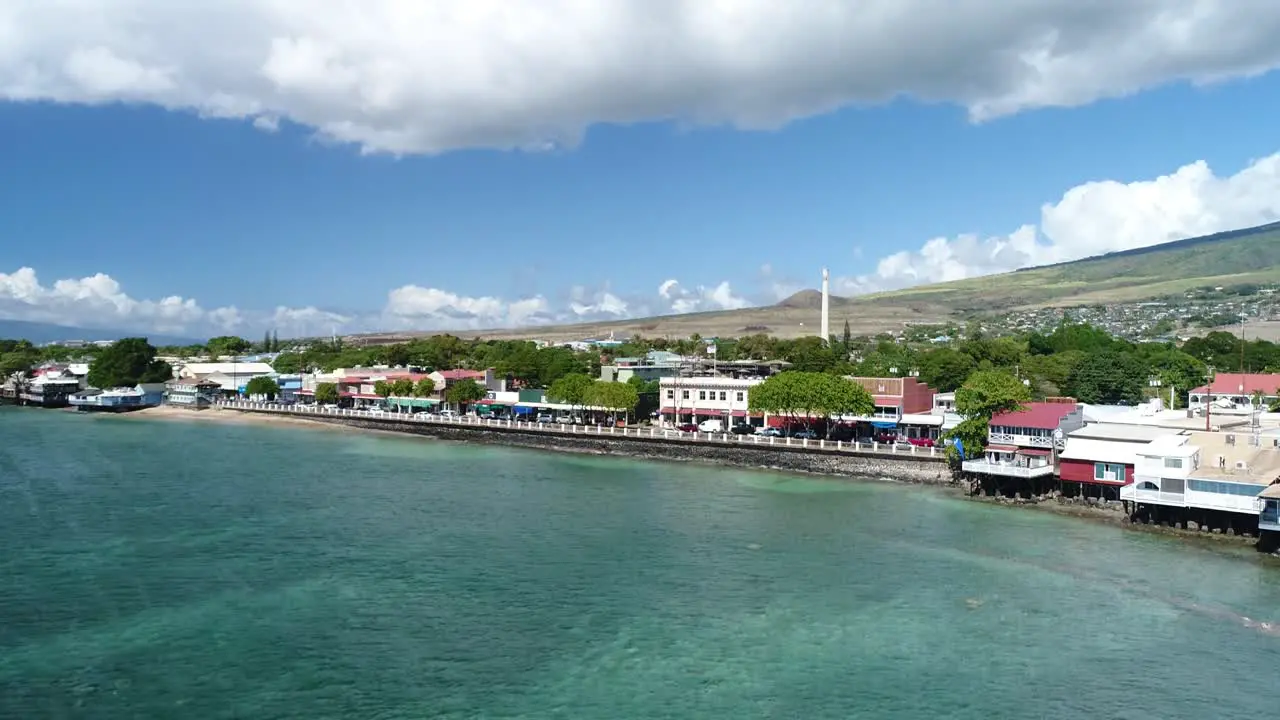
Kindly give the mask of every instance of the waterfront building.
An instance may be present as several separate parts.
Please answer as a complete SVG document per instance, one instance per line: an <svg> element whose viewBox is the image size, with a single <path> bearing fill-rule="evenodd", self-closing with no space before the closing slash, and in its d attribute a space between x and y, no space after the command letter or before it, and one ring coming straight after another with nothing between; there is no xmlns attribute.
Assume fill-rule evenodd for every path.
<svg viewBox="0 0 1280 720"><path fill-rule="evenodd" d="M848 377L847 379L859 385L871 395L875 406L871 416L843 416L840 421L854 424L856 437L885 438L891 437L904 440L938 440L945 415L935 413L935 390L916 377L890 378Z"/></svg>
<svg viewBox="0 0 1280 720"><path fill-rule="evenodd" d="M1130 504L1130 514L1136 520L1169 521L1184 524L1194 521L1199 526L1251 533L1256 531L1265 504L1260 496L1280 478L1280 447L1273 443L1264 443L1258 433L1198 432L1164 436L1150 443L1139 452L1133 483L1121 488L1120 498Z"/></svg>
<svg viewBox="0 0 1280 720"><path fill-rule="evenodd" d="M613 365L601 365L600 379L609 382L627 382L633 377L638 377L642 380L648 382L660 379L664 377L676 377L680 372L680 362L670 363L652 363L640 358L624 358L615 358Z"/></svg>
<svg viewBox="0 0 1280 720"><path fill-rule="evenodd" d="M1059 474L1064 494L1070 496L1078 495L1109 500L1120 500L1119 491L1122 486L1132 483L1139 452L1154 440L1170 434L1170 430L1153 426L1093 423L1067 433L1065 447L1058 455Z"/></svg>
<svg viewBox="0 0 1280 720"><path fill-rule="evenodd" d="M505 378L496 377L494 368L490 368L483 370L454 369L448 370L438 370L429 374L435 385L436 393L443 393L448 387L462 380L469 379L474 381L483 388L490 391L506 391Z"/></svg>
<svg viewBox="0 0 1280 720"><path fill-rule="evenodd" d="M1067 434L1083 426L1083 411L1073 398L1053 398L1046 401L1027 403L1019 411L995 414L989 423L988 444L981 457L965 460L962 465L963 471L994 480L993 485L1003 492L1030 492L1037 495L1053 479L1055 452L1063 448Z"/></svg>
<svg viewBox="0 0 1280 720"><path fill-rule="evenodd" d="M931 414L943 418L939 427L939 433L944 433L959 425L964 419L957 411L955 404L955 392L948 393L935 393Z"/></svg>
<svg viewBox="0 0 1280 720"><path fill-rule="evenodd" d="M147 383L131 387L125 387L102 390L95 388L89 388L73 394L69 397L69 404L80 411L101 412L129 412L160 405L164 399L165 383Z"/></svg>
<svg viewBox="0 0 1280 720"><path fill-rule="evenodd" d="M168 404L197 410L209 407L221 394L221 386L216 382L207 379L187 378L177 378L166 383L165 402Z"/></svg>
<svg viewBox="0 0 1280 720"><path fill-rule="evenodd" d="M218 384L224 395L238 395L243 393L248 382L257 377L277 375L271 366L260 362L210 362L208 363L188 363L175 369L175 377L182 379L198 379L207 380Z"/></svg>
<svg viewBox="0 0 1280 720"><path fill-rule="evenodd" d="M659 402L659 413L664 424L675 425L698 422L705 419L717 418L726 419L726 427L735 423L750 422L757 425L763 424L767 418L762 414L749 413L749 393L751 388L762 382L763 378L742 378L699 376L695 377L666 377L660 379Z"/></svg>
<svg viewBox="0 0 1280 720"><path fill-rule="evenodd" d="M82 389L82 380L74 376L64 376L60 373L44 373L32 379L18 388L17 397L18 403L23 405L48 408L68 407L70 396Z"/></svg>

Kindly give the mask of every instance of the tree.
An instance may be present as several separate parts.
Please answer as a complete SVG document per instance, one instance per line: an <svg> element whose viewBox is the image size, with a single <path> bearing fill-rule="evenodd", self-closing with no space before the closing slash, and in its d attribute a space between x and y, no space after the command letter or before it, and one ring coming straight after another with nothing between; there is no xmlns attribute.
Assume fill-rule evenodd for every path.
<svg viewBox="0 0 1280 720"><path fill-rule="evenodd" d="M486 395L486 390L474 380L467 377L448 386L445 391L445 401L460 407L483 399Z"/></svg>
<svg viewBox="0 0 1280 720"><path fill-rule="evenodd" d="M962 385L977 366L974 358L967 354L951 348L940 348L924 354L920 360L920 378L938 392L952 392Z"/></svg>
<svg viewBox="0 0 1280 720"><path fill-rule="evenodd" d="M390 395L397 397L408 397L412 396L415 388L414 382L407 378L401 378L390 383Z"/></svg>
<svg viewBox="0 0 1280 720"><path fill-rule="evenodd" d="M848 319L846 318L843 325L843 330L840 345L843 353L843 357L847 358L852 346L852 337L850 325Z"/></svg>
<svg viewBox="0 0 1280 720"><path fill-rule="evenodd" d="M276 352L280 351L281 347L280 342L278 338L278 332L273 331L271 341L271 351Z"/></svg>
<svg viewBox="0 0 1280 720"><path fill-rule="evenodd" d="M593 380L584 374L573 373L562 376L551 383L546 392L547 399L552 402L567 404L573 406L581 406L587 404L586 399L588 392L593 386Z"/></svg>
<svg viewBox="0 0 1280 720"><path fill-rule="evenodd" d="M280 391L278 384L274 379L266 376L258 376L250 379L246 385L246 394L250 396L265 396L270 400L274 400Z"/></svg>
<svg viewBox="0 0 1280 720"><path fill-rule="evenodd" d="M339 400L339 393L336 383L318 383L314 392L315 403L319 404L336 404Z"/></svg>
<svg viewBox="0 0 1280 720"><path fill-rule="evenodd" d="M415 384L413 392L414 396L419 397L430 397L435 391L435 382L429 377L423 377Z"/></svg>
<svg viewBox="0 0 1280 720"><path fill-rule="evenodd" d="M253 346L248 341L236 336L221 336L210 339L206 344L209 355L220 357L239 354L248 350Z"/></svg>
<svg viewBox="0 0 1280 720"><path fill-rule="evenodd" d="M956 392L956 409L965 419L945 434L945 439L959 439L968 458L976 455L986 443L990 420L995 414L1019 410L1023 403L1030 400L1030 390L1015 376L1002 370L980 370L972 374L969 378ZM950 446L947 451L950 457L954 452L954 447Z"/></svg>
<svg viewBox="0 0 1280 720"><path fill-rule="evenodd" d="M385 398L389 397L392 393L391 383L384 380L377 380L374 384L374 393L380 397Z"/></svg>
<svg viewBox="0 0 1280 720"><path fill-rule="evenodd" d="M634 386L639 394L656 393L660 391L660 381L656 380L648 381L637 375L632 375L626 382Z"/></svg>
<svg viewBox="0 0 1280 720"><path fill-rule="evenodd" d="M129 387L142 383L164 382L173 378L172 368L168 363L155 359L156 349L144 338L126 338L118 341L103 350L90 366L88 381L90 385L104 389L119 387Z"/></svg>
<svg viewBox="0 0 1280 720"><path fill-rule="evenodd" d="M987 421L997 413L1012 412L1021 408L1022 404L1030 400L1030 390L1015 376L1008 372L997 370L987 370L974 372L969 378L956 392L956 407L958 412L967 419L983 419Z"/></svg>
<svg viewBox="0 0 1280 720"><path fill-rule="evenodd" d="M303 372L304 368L304 359L302 355L297 353L282 353L276 357L272 365L273 369L278 373L285 374L297 374Z"/></svg>
<svg viewBox="0 0 1280 720"><path fill-rule="evenodd" d="M1075 398L1084 403L1097 404L1136 404L1142 401L1148 382L1148 369L1131 354L1107 351L1088 355L1073 371L1068 381L1068 387Z"/></svg>
<svg viewBox="0 0 1280 720"><path fill-rule="evenodd" d="M819 372L786 371L772 376L761 383L751 388L748 399L749 408L754 411L788 415L794 423L798 414L807 425L813 417L827 417L833 415L870 415L874 410L874 400L862 386L845 378Z"/></svg>
<svg viewBox="0 0 1280 720"><path fill-rule="evenodd" d="M636 388L628 383L613 382L600 380L592 382L584 392L583 404L590 406L599 407L614 411L620 411L628 414L634 410L639 400Z"/></svg>

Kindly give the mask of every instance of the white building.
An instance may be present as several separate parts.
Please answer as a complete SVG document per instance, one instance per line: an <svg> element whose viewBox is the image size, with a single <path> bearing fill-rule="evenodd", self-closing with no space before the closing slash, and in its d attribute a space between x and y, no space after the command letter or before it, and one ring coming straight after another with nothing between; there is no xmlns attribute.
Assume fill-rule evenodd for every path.
<svg viewBox="0 0 1280 720"><path fill-rule="evenodd" d="M204 378L214 374L219 374L230 377L255 377L275 374L273 369L269 364L258 362L211 362L207 363L187 363L179 366L174 370L177 378Z"/></svg>
<svg viewBox="0 0 1280 720"><path fill-rule="evenodd" d="M1280 477L1280 447L1262 442L1259 436L1249 434L1202 432L1167 436L1154 441L1138 452L1133 484L1121 488L1121 499L1141 504L1224 512L1255 516L1264 508L1259 495Z"/></svg>
<svg viewBox="0 0 1280 720"><path fill-rule="evenodd" d="M763 378L691 377L687 378L668 377L660 379L660 413L664 422L674 424L693 422L708 418L729 418L731 422L745 422L749 416L749 393L751 388L762 382Z"/></svg>

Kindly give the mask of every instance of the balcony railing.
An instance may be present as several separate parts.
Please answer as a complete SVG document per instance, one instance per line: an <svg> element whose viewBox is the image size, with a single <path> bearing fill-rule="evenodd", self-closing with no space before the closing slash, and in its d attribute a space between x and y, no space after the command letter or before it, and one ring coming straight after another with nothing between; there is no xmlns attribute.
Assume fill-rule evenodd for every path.
<svg viewBox="0 0 1280 720"><path fill-rule="evenodd" d="M1051 447L1053 443L1053 437L1023 435L1003 433L989 433L989 442L993 444L1004 444L1021 446L1042 447Z"/></svg>
<svg viewBox="0 0 1280 720"><path fill-rule="evenodd" d="M1053 474L1053 467L1049 465L1030 467L1013 463L990 462L985 460L969 460L962 463L963 470L969 472L1025 478L1031 478L1049 475Z"/></svg>

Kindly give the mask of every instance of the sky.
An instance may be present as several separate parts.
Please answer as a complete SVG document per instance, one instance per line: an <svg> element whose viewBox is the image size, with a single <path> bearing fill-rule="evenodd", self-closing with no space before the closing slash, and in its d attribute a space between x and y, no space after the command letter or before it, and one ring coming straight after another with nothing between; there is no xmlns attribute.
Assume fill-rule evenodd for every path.
<svg viewBox="0 0 1280 720"><path fill-rule="evenodd" d="M1280 220L1280 43L1280 3L1261 0L842 0L328 0L0 0L0 318L187 336L497 328L727 309L773 303L831 273L833 294L853 295L1012 270Z"/></svg>

